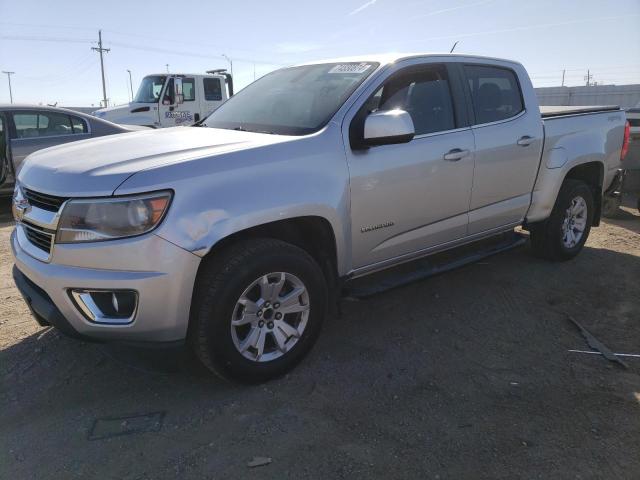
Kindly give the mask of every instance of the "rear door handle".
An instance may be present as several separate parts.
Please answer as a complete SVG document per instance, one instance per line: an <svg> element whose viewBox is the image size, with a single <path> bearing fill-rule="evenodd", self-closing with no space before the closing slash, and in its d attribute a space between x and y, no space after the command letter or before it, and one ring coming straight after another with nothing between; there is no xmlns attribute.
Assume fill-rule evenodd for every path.
<svg viewBox="0 0 640 480"><path fill-rule="evenodd" d="M458 161L468 156L470 152L470 151L466 149L462 150L464 149L455 148L444 154L443 158L447 161Z"/></svg>
<svg viewBox="0 0 640 480"><path fill-rule="evenodd" d="M535 140L534 138L526 135L518 139L517 144L524 147L528 146L534 142Z"/></svg>

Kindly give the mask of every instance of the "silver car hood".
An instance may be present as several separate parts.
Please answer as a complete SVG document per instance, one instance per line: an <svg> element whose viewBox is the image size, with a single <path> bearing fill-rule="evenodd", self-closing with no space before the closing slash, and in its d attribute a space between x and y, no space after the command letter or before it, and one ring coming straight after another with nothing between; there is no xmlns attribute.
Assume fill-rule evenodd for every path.
<svg viewBox="0 0 640 480"><path fill-rule="evenodd" d="M17 179L23 186L40 192L63 197L79 197L111 195L119 185L132 175L143 170L244 149L254 148L288 140L292 137L220 129L189 127L176 127L160 130L149 130L113 135L52 147L35 152L27 157Z"/></svg>

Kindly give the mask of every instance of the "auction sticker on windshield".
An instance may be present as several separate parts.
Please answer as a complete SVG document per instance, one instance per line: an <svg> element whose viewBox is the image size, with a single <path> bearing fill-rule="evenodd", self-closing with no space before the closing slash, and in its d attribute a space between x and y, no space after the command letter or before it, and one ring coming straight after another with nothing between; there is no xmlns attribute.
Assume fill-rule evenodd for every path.
<svg viewBox="0 0 640 480"><path fill-rule="evenodd" d="M352 64L339 64L330 69L328 73L333 74L333 73L342 74L360 74L366 72L371 66L371 64L363 63L356 64L350 63Z"/></svg>

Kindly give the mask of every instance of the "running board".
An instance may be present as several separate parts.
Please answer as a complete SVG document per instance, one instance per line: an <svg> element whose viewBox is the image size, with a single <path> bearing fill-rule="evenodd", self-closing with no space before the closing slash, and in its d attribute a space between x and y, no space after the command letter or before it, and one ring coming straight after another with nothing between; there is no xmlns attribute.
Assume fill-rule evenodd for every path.
<svg viewBox="0 0 640 480"><path fill-rule="evenodd" d="M527 241L528 237L520 233L513 231L433 255L366 276L347 281L343 287L342 292L342 298L363 299L390 290L416 282L478 261L490 256L522 246Z"/></svg>

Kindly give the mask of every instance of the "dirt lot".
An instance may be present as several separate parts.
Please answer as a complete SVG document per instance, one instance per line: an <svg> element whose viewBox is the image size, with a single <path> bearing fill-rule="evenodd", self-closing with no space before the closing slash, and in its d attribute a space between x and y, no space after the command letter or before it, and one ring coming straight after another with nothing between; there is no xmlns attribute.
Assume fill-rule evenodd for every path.
<svg viewBox="0 0 640 480"><path fill-rule="evenodd" d="M36 326L10 277L9 223L5 205L0 227L0 478L123 478L130 479L217 478L640 478L640 359L628 358L629 370L615 366L598 355L570 354L567 349L589 349L575 327L568 322L564 313L570 313L614 351L640 354L640 217L629 208L620 218L594 230L585 250L576 260L556 265L531 258L527 246L364 301L343 303L343 317L330 318L313 353L289 376L262 386L237 386L214 379L183 351L142 351L120 347L81 343ZM255 457L271 457L269 465L252 468L246 466Z"/></svg>

